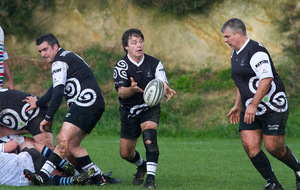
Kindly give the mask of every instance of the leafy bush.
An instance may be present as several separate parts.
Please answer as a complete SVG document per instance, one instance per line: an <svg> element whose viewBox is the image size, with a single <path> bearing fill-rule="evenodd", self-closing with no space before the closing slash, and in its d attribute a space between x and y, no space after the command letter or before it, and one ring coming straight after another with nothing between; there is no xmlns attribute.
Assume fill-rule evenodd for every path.
<svg viewBox="0 0 300 190"><path fill-rule="evenodd" d="M96 78L98 83L102 86L104 84L113 77L113 68L116 62L120 59L121 59L122 55L117 54L113 52L105 51L102 50L100 46L93 46L86 50L82 55L85 60L90 66L94 72Z"/></svg>
<svg viewBox="0 0 300 190"><path fill-rule="evenodd" d="M159 10L172 13L179 16L182 15L198 11L204 10L204 8L209 6L217 2L221 2L223 0L166 0L162 1L158 0L150 0L152 1L146 0L131 0L136 4L145 7L157 7Z"/></svg>
<svg viewBox="0 0 300 190"><path fill-rule="evenodd" d="M55 8L55 4L54 0L12 0L14 1L8 0L1 0L0 3L0 22L2 27L5 31L5 33L10 34L18 35L20 37L26 37L33 38L37 35L36 34L40 33L41 27L34 24L31 20L32 19L34 10L39 6L40 6L44 9L48 9L49 8L53 9Z"/></svg>

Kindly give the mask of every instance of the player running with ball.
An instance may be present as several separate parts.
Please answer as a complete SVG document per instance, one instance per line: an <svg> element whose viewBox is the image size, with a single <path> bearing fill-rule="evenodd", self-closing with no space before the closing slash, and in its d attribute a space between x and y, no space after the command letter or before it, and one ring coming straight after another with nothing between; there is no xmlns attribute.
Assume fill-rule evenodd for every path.
<svg viewBox="0 0 300 190"><path fill-rule="evenodd" d="M122 35L122 44L126 54L121 60L117 62L114 68L114 75L115 87L119 94L120 108L119 108L121 123L120 155L124 159L138 167L133 180L133 185L138 185L142 184L145 173L147 172L147 178L143 188L156 188L155 181L155 175L158 161L159 153L157 142L157 131L160 115L160 105L150 107L144 102L143 95L143 91L148 83L154 78L158 78L164 82L165 94L169 102L176 93L175 91L168 87L168 83L162 63L157 59L148 55L143 53L144 37L141 31L137 29L129 29ZM143 136L143 140L146 150L146 156L147 162L143 160L140 154L135 149L138 138L142 134Z"/></svg>

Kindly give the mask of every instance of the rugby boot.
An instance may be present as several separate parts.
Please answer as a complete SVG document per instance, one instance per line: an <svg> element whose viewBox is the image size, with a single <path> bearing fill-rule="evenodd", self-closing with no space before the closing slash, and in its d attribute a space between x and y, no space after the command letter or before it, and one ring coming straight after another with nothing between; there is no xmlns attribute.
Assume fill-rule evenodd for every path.
<svg viewBox="0 0 300 190"><path fill-rule="evenodd" d="M67 163L69 164L66 164L61 168L63 172L63 176L66 177L74 176L75 172L75 168L74 167L71 163Z"/></svg>
<svg viewBox="0 0 300 190"><path fill-rule="evenodd" d="M35 185L45 185L45 184L41 176L35 173L34 173L27 169L24 169L23 172L25 177L31 182Z"/></svg>
<svg viewBox="0 0 300 190"><path fill-rule="evenodd" d="M106 181L103 175L97 174L99 175L94 175L96 172L94 168L91 168L90 170L92 169L94 172L93 176L89 179L87 183L90 185L96 185L101 186L106 185Z"/></svg>
<svg viewBox="0 0 300 190"><path fill-rule="evenodd" d="M283 190L283 187L279 184L273 183L269 183L265 186L264 190Z"/></svg>
<svg viewBox="0 0 300 190"><path fill-rule="evenodd" d="M135 175L134 173L134 177L132 183L134 185L139 185L143 183L143 180L145 175L147 171L146 164L146 163L145 161L142 165L137 168L137 171Z"/></svg>
<svg viewBox="0 0 300 190"><path fill-rule="evenodd" d="M75 185L84 185L95 173L95 169L93 168L90 169L86 171L83 171L83 172L73 177L72 183Z"/></svg>
<svg viewBox="0 0 300 190"><path fill-rule="evenodd" d="M114 172L110 172L104 175L103 176L103 177L107 183L113 184L117 184L122 183L120 179L119 181L119 179L110 177L113 173Z"/></svg>
<svg viewBox="0 0 300 190"><path fill-rule="evenodd" d="M146 181L143 187L145 189L156 189L155 180L154 176L152 175L147 175Z"/></svg>

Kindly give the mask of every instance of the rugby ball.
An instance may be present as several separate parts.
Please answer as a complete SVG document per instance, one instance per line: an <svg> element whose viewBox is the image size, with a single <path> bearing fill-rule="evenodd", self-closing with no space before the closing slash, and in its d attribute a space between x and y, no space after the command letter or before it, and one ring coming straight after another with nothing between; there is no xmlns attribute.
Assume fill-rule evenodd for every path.
<svg viewBox="0 0 300 190"><path fill-rule="evenodd" d="M147 85L145 89L143 95L144 101L149 107L155 106L160 103L160 102L164 95L164 85L162 81L158 79L152 79Z"/></svg>

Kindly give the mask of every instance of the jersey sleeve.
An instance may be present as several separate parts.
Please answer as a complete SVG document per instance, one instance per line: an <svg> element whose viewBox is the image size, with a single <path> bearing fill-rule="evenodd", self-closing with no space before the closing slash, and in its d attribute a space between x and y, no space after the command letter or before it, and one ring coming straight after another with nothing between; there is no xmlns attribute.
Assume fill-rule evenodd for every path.
<svg viewBox="0 0 300 190"><path fill-rule="evenodd" d="M59 85L65 85L66 83L67 77L67 73L68 67L67 63L66 63L62 61L55 61L52 65L52 74L53 84L53 88L54 88Z"/></svg>
<svg viewBox="0 0 300 190"><path fill-rule="evenodd" d="M155 78L159 79L164 82L168 83L168 82L165 71L164 72L164 68L161 62L159 62L158 66L157 66L155 74Z"/></svg>
<svg viewBox="0 0 300 190"><path fill-rule="evenodd" d="M127 87L129 86L128 71L128 65L124 60L120 60L115 66L114 69L114 76L115 88L118 89L118 87L123 86L123 87Z"/></svg>
<svg viewBox="0 0 300 190"><path fill-rule="evenodd" d="M256 52L252 57L250 61L250 64L252 69L256 74L259 79L260 80L266 78L272 77L273 79L273 73L271 67L271 63L268 54L264 52Z"/></svg>

